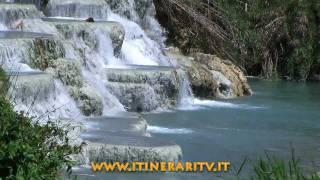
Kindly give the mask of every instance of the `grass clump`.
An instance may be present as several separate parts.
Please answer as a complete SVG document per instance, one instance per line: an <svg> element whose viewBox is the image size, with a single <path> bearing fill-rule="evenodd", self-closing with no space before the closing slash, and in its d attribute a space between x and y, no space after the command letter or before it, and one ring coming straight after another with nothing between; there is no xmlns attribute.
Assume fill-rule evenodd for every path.
<svg viewBox="0 0 320 180"><path fill-rule="evenodd" d="M320 180L320 176L319 172L315 169L310 170L306 170L301 164L300 160L296 158L294 151L293 149L291 153L291 158L287 161L285 161L276 157L272 157L267 154L264 158L260 158L253 166L253 170L254 172L252 176L245 179L260 180ZM245 160L237 174L238 178L240 176L239 175L247 161Z"/></svg>

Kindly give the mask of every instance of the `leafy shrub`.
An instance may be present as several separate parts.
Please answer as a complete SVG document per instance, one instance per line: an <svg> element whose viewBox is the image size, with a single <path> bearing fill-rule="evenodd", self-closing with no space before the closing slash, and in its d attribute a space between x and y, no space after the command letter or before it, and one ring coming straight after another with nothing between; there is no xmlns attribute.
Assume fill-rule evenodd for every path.
<svg viewBox="0 0 320 180"><path fill-rule="evenodd" d="M25 117L22 113L16 113L9 102L2 97L0 97L0 175L0 179L47 179L45 180L56 179L60 170L66 166L69 173L73 164L73 163L69 157L69 155L80 152L80 147L76 147L70 146L68 137L66 136L67 132L60 128L53 122L48 122L44 125L34 121L30 118Z"/></svg>

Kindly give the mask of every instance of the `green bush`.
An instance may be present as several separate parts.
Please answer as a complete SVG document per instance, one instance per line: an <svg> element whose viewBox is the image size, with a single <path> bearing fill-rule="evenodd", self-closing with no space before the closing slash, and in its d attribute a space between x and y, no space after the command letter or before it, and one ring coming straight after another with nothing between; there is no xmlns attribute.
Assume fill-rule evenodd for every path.
<svg viewBox="0 0 320 180"><path fill-rule="evenodd" d="M70 171L73 163L69 157L69 155L80 152L80 147L76 147L70 146L68 137L66 136L67 132L60 128L53 122L48 122L44 125L27 118L21 113L16 113L13 109L9 102L2 97L0 97L0 175L0 179L44 179L48 180L57 178L62 168L67 167L67 171Z"/></svg>

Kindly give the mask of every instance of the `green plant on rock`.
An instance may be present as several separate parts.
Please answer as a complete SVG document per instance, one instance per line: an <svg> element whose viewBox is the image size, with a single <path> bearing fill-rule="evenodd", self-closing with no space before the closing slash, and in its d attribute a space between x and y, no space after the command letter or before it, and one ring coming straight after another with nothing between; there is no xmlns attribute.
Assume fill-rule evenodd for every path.
<svg viewBox="0 0 320 180"><path fill-rule="evenodd" d="M45 71L48 67L52 67L55 60L57 59L65 56L65 50L63 46L62 42L59 41L54 39L36 39L31 43L29 44L29 48L28 50L30 62L29 62L32 68L39 69Z"/></svg>

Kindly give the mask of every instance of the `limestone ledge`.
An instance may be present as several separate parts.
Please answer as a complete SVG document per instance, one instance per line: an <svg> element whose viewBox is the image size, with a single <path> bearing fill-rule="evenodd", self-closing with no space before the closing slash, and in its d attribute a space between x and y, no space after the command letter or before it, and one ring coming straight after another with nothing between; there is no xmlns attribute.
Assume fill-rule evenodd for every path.
<svg viewBox="0 0 320 180"><path fill-rule="evenodd" d="M97 47L98 46L99 38L98 34L105 36L109 36L110 37L106 37L111 39L114 52L115 55L118 56L120 55L122 46L125 36L125 31L122 25L116 22L102 22L88 23L83 21L67 20L63 20L55 19L55 21L48 21L47 23L54 25L58 30L58 31L62 33L66 39L73 39L75 34L78 37L83 39L86 44L89 47L93 49ZM106 49L107 52L110 49Z"/></svg>
<svg viewBox="0 0 320 180"><path fill-rule="evenodd" d="M83 150L82 154L72 157L80 164L87 164L91 162L130 162L139 161L150 162L171 161L176 162L182 160L182 151L180 146L173 143L165 142L156 138L150 137L137 136L132 134L122 135L124 134L119 135L118 133L111 133L106 135L103 141L98 140L86 141L86 145Z"/></svg>

